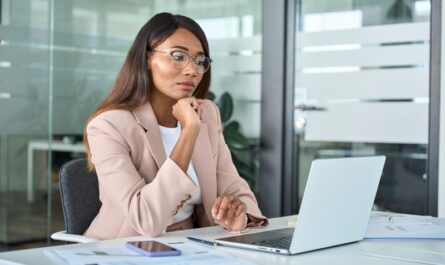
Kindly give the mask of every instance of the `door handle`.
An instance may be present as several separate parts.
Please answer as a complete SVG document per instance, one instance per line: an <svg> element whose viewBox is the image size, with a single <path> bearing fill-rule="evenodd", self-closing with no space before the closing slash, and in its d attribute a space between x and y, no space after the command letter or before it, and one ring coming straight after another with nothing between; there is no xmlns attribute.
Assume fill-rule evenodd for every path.
<svg viewBox="0 0 445 265"><path fill-rule="evenodd" d="M313 105L310 105L300 104L294 107L294 108L299 110L302 111L325 111L326 109L326 108Z"/></svg>

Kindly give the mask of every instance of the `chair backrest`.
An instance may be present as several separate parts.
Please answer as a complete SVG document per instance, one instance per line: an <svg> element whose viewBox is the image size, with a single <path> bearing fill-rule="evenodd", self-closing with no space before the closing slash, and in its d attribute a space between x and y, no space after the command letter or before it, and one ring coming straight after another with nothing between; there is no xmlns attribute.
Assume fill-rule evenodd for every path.
<svg viewBox="0 0 445 265"><path fill-rule="evenodd" d="M99 197L98 181L96 173L88 171L87 166L87 159L83 158L69 161L62 166L59 175L59 183L65 224L67 233L82 235L91 223L100 210L101 204Z"/></svg>

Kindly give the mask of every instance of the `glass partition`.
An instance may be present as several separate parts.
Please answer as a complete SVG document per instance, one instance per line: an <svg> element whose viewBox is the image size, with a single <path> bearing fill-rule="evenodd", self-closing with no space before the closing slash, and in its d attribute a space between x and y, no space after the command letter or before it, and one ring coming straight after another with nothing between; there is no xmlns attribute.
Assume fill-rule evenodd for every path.
<svg viewBox="0 0 445 265"><path fill-rule="evenodd" d="M259 132L261 63L261 2L252 0L234 1L132 0L121 1L83 0L56 1L52 0L0 0L0 198L0 247L0 251L4 249L30 247L29 242L50 242L49 235L64 228L58 185L58 170L68 160L85 156L82 140L82 132L87 118L111 88L128 50L140 27L154 14L165 11L190 16L199 22L209 38L211 55L214 60L211 90L221 106L232 99L232 110L225 109L227 116L226 125L237 121L240 126L225 133L227 138L231 138L230 146L241 173L257 191L258 161L257 155Z"/></svg>
<svg viewBox="0 0 445 265"><path fill-rule="evenodd" d="M47 181L50 177L48 170L47 150L43 150L41 156L35 159L33 171L29 172L27 167L29 160L29 144L32 139L42 139L48 142L50 131L49 108L49 66L48 1L1 1L0 40L0 175L0 191L1 195L0 208L0 242L10 244L36 240L45 239L47 234L47 194L41 192L47 188ZM34 191L32 200L27 196Z"/></svg>
<svg viewBox="0 0 445 265"><path fill-rule="evenodd" d="M302 1L298 8L295 59L296 63L295 84L295 131L298 141L299 159L298 164L299 200L302 197L311 161L316 158L325 158L353 156L385 155L387 159L375 203L376 209L417 214L426 214L427 198L427 180L426 169L427 161L429 90L429 35L430 1L368 1L364 0L350 1Z"/></svg>

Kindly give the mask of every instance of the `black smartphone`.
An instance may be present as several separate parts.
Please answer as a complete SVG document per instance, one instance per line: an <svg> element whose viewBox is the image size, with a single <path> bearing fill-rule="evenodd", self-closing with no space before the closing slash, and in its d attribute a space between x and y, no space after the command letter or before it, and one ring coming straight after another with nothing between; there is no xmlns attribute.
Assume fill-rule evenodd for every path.
<svg viewBox="0 0 445 265"><path fill-rule="evenodd" d="M136 252L145 256L159 257L166 256L176 256L181 254L181 251L179 250L157 241L153 241L149 240L151 241L140 241L126 242L125 246Z"/></svg>

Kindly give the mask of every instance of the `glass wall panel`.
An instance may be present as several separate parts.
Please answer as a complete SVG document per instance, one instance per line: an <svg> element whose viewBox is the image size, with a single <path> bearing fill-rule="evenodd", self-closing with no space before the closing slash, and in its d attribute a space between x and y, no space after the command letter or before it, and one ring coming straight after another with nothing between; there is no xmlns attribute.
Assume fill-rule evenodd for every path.
<svg viewBox="0 0 445 265"><path fill-rule="evenodd" d="M32 172L27 166L30 159L29 153L30 143L33 139L43 139L47 142L49 135L49 69L48 64L49 52L48 45L49 41L48 28L48 1L5 1L1 2L0 37L0 195L0 243L9 244L46 238L47 230L47 218L46 195L42 192L47 186L47 180L50 175L48 170L47 150L42 150L40 157L35 158ZM34 12L38 12L43 18L38 17Z"/></svg>
<svg viewBox="0 0 445 265"><path fill-rule="evenodd" d="M295 84L295 131L298 141L299 158L298 165L299 197L301 201L311 161L316 158L327 158L353 156L386 155L386 163L375 203L377 209L419 214L426 214L427 192L427 178L426 172L427 158L429 91L429 31L430 1L368 0L327 1L323 0L311 1L300 0L297 12L297 44L295 56L296 63Z"/></svg>
<svg viewBox="0 0 445 265"><path fill-rule="evenodd" d="M128 50L139 29L150 17L159 12L169 12L190 16L199 22L209 38L211 55L214 61L211 90L215 100L221 107L227 118L225 125L232 124L225 133L241 174L257 191L259 122L261 59L261 1L249 0L210 1L198 0L154 0L150 1L134 0L75 0L58 1L52 0L0 0L1 6L0 45L0 242L11 248L10 243L44 240L52 233L64 229L63 219L58 188L58 171L65 161L85 156L82 140L82 132L87 118L105 96L111 88Z"/></svg>

